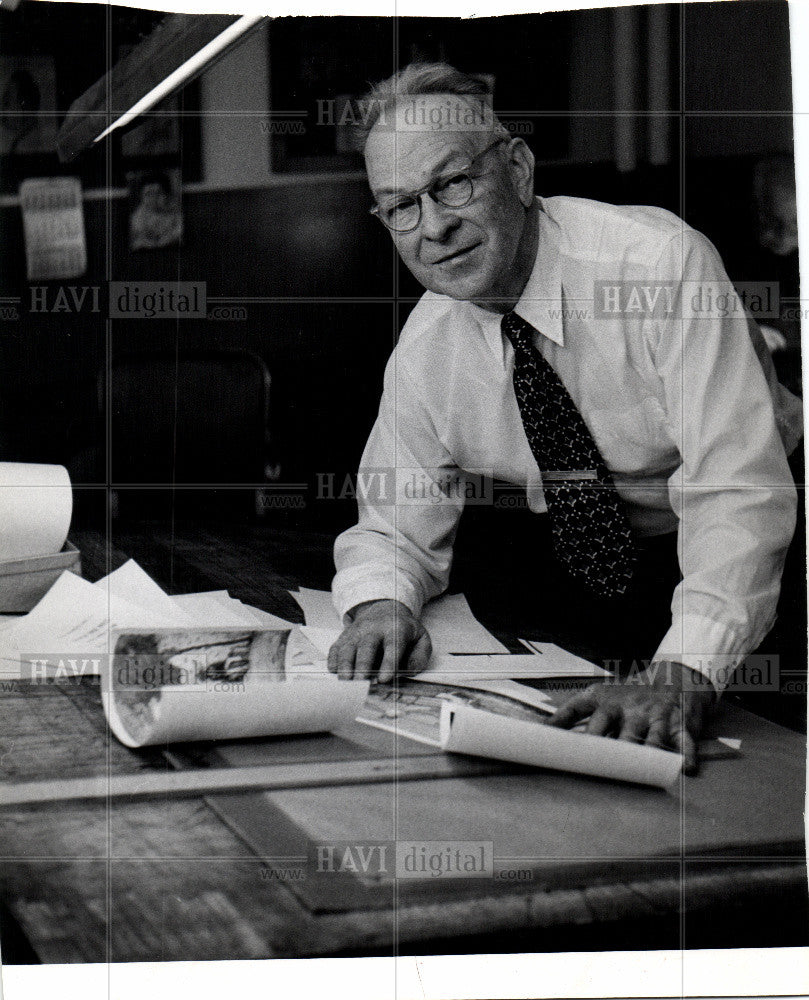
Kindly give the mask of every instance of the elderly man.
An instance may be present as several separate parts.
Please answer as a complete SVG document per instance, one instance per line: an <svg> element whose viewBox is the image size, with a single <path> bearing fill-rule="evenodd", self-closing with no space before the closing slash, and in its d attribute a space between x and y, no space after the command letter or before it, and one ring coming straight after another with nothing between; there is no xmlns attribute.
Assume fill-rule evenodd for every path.
<svg viewBox="0 0 809 1000"><path fill-rule="evenodd" d="M733 667L758 645L773 625L784 557L795 527L796 493L786 458L801 436L801 404L778 384L757 328L745 313L710 242L676 217L656 207L618 207L580 199L534 197L534 156L521 138L513 138L491 112L484 84L443 64L415 64L378 86L368 98L365 161L376 214L389 230L402 261L427 291L411 314L387 368L381 407L362 460L363 470L399 470L400 490L414 471L438 487L439 503L415 502L413 497L360 497L359 524L337 538L333 596L347 626L329 654L329 667L343 677L378 675L380 682L424 667L432 650L420 617L422 606L447 587L456 530L464 504L464 475L481 473L524 488L538 525L547 525L551 554L528 569L538 584L537 610L560 588L576 614L609 620L644 615L649 565L667 545L680 559L666 599L666 622L644 670L631 679L590 686L564 703L551 722L564 727L589 717L588 731L680 749L690 774L697 768L696 743L705 714ZM725 295L724 307L708 316L688 311L699 289Z"/></svg>

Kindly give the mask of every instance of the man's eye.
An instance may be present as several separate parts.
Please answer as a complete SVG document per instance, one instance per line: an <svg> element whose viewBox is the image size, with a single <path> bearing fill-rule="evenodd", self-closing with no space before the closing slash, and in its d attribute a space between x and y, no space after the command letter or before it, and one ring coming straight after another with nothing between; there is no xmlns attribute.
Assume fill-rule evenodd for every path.
<svg viewBox="0 0 809 1000"><path fill-rule="evenodd" d="M395 221L404 217L412 210L415 204L414 199L407 199L403 198L383 206L383 212L388 220Z"/></svg>
<svg viewBox="0 0 809 1000"><path fill-rule="evenodd" d="M434 187L435 192L440 194L457 192L465 188L468 181L468 175L459 173L437 181Z"/></svg>

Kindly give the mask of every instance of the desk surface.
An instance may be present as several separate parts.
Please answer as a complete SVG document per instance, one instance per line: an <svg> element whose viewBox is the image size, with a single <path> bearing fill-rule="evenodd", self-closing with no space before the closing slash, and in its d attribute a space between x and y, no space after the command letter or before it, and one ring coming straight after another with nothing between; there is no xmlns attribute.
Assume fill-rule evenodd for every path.
<svg viewBox="0 0 809 1000"><path fill-rule="evenodd" d="M485 764L451 778L252 794L211 798L51 805L0 811L3 903L40 959L47 962L251 958L308 955L439 951L520 950L790 944L806 943L806 876L803 834L805 743L801 736L726 704L716 721L724 733L744 740L741 758L706 762L699 778L684 780L675 795L574 776ZM236 597L294 620L301 616L286 587L328 585L328 539L290 538L256 529L222 532L190 528L184 532L120 534L111 548L97 535L78 536L87 577L93 580L132 555L166 588L175 592L227 588ZM131 752L107 736L96 683L12 687L0 695L1 768L11 781L167 768L159 748ZM380 875L318 875L313 864L318 846L388 844L394 840L491 842L497 877L485 879L395 881ZM336 736L233 743L218 747L186 748L189 764L335 759L395 752L388 736L358 727ZM399 741L398 754L424 752L408 741Z"/></svg>

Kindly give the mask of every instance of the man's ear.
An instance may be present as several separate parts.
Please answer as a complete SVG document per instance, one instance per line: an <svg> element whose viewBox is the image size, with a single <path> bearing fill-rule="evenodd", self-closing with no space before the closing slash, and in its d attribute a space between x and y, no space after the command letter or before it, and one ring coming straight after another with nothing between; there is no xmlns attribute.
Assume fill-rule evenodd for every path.
<svg viewBox="0 0 809 1000"><path fill-rule="evenodd" d="M507 151L511 175L518 195L525 208L530 208L533 203L535 195L534 188L534 171L535 159L534 155L523 139L516 137L510 141Z"/></svg>

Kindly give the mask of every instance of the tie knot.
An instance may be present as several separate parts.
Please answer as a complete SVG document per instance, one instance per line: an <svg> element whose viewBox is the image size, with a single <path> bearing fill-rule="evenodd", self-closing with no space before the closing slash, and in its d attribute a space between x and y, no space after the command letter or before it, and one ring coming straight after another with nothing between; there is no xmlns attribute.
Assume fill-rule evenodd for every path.
<svg viewBox="0 0 809 1000"><path fill-rule="evenodd" d="M533 345L533 338L534 328L526 321L512 311L503 316L501 323L502 332L509 338L516 349L531 349Z"/></svg>

